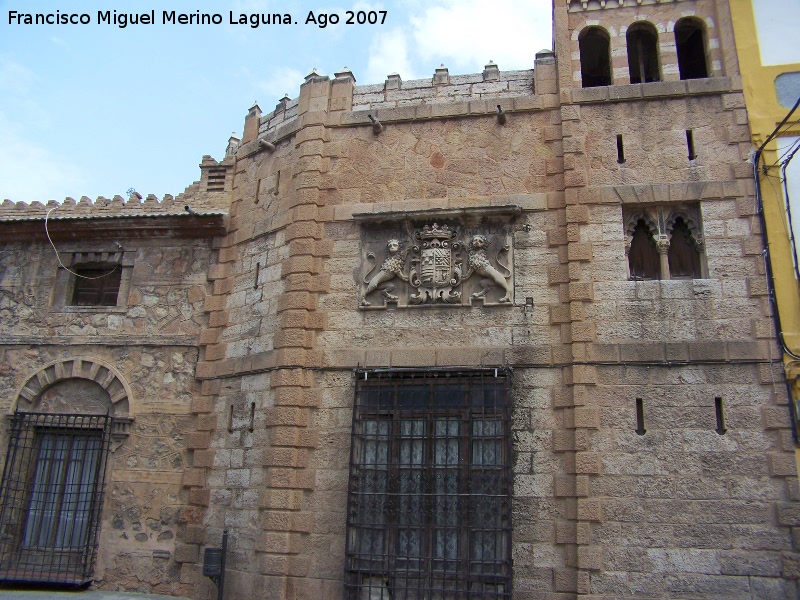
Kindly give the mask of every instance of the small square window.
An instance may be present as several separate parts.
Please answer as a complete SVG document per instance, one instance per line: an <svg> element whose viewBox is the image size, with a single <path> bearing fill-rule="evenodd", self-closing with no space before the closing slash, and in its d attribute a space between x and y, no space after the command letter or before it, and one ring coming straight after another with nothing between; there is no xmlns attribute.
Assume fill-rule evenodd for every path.
<svg viewBox="0 0 800 600"><path fill-rule="evenodd" d="M51 309L56 311L77 312L84 311L95 312L102 310L115 312L122 311L127 307L136 253L136 249L111 251L95 248L59 252L61 260L55 274L50 300Z"/></svg>
<svg viewBox="0 0 800 600"><path fill-rule="evenodd" d="M71 269L74 279L74 284L71 302L70 304L76 306L116 306L120 288L122 269L119 264L97 264L93 265L75 265Z"/></svg>

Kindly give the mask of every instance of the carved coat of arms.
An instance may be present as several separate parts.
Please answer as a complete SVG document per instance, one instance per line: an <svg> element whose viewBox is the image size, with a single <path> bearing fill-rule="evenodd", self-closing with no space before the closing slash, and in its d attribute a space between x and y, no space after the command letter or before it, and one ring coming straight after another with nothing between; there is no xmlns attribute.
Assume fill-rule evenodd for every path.
<svg viewBox="0 0 800 600"><path fill-rule="evenodd" d="M412 247L411 274L408 282L417 291L409 296L410 304L435 303L439 302L454 303L461 301L461 293L457 288L461 281L461 259L460 255L461 245L456 238L458 232L445 225L440 226L436 223L431 226L427 225L413 233L417 243Z"/></svg>
<svg viewBox="0 0 800 600"><path fill-rule="evenodd" d="M405 240L395 237L388 240L383 249L383 259L378 268L380 254L368 251L366 255L372 266L364 278L360 304L362 308L370 308L379 292L385 299L384 303L395 303L400 306L456 304L471 304L474 299L490 304L513 304L513 289L510 282L512 271L509 263L509 247L506 241L507 233L493 234L472 232L465 235L458 226L433 222L409 231Z"/></svg>

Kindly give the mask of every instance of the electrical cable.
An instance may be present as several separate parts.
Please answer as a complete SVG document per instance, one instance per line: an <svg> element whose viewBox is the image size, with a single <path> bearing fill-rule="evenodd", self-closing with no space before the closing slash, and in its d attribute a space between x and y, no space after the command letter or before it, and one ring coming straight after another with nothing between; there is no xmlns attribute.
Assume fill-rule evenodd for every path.
<svg viewBox="0 0 800 600"><path fill-rule="evenodd" d="M49 233L48 222L51 212L60 207L57 206L50 209L46 214L44 224L47 238L54 251L58 264L68 272L77 277L90 280L98 279L106 277L112 274L118 270L119 265L115 265L113 269L107 273L97 276L88 276L77 273L69 268L61 261L59 253Z"/></svg>
<svg viewBox="0 0 800 600"><path fill-rule="evenodd" d="M794 233L793 222L791 210L791 205L786 172L786 169L794 156L800 149L800 137L794 143L794 148L785 160L781 164L781 177L783 185L788 222L789 229L790 241L795 271L798 282L800 282L800 270L798 266L798 259Z"/></svg>
<svg viewBox="0 0 800 600"><path fill-rule="evenodd" d="M770 169L781 165L786 161L784 160L791 152L792 156L800 144L800 139L794 141L774 163L769 164L765 164L763 168L764 174ZM788 123L786 124L790 126L794 126L800 124L800 122L794 121L796 122Z"/></svg>
<svg viewBox="0 0 800 600"><path fill-rule="evenodd" d="M800 356L789 348L785 341L782 329L779 311L775 294L775 280L770 258L768 234L764 212L759 164L763 155L763 150L778 134L781 129L789 120L800 104L800 96L790 111L756 151L753 158L753 174L755 185L755 191L756 209L760 219L764 249L766 272L768 280L769 298L775 317L775 327L777 337L783 351L794 359L800 360Z"/></svg>
<svg viewBox="0 0 800 600"><path fill-rule="evenodd" d="M780 314L776 296L774 272L771 265L769 246L769 238L764 211L759 166L763 151L767 144L775 138L780 130L800 105L800 96L789 112L768 137L764 143L758 148L753 157L753 175L755 186L756 211L759 217L762 232L763 252L765 263L765 275L768 287L768 295L774 327L779 344L785 354L796 360L800 360L800 356L791 350L786 343L783 333L780 318ZM799 443L798 434L798 422L800 418L798 414L798 406L794 398L791 384L788 377L784 377L789 403L789 410L792 427L792 434L795 444ZM766 176L767 169L765 164L764 172Z"/></svg>
<svg viewBox="0 0 800 600"><path fill-rule="evenodd" d="M792 220L792 212L790 207L787 203L786 208L787 221L786 226L789 232L789 239L792 252L793 265L795 270L796 277L800 282L800 275L798 259L796 250L794 230ZM782 184L785 182L780 175L764 175L762 172L761 177L762 181L767 181L774 197L779 198L782 192L781 187L776 184L776 180Z"/></svg>
<svg viewBox="0 0 800 600"><path fill-rule="evenodd" d="M762 235L764 242L764 248L763 252L765 260L765 267L769 292L768 295L770 303L774 313L775 326L777 337L783 351L793 358L800 360L800 356L791 350L786 343L783 334L779 312L775 295L775 280L770 258L769 243L764 215L760 184L760 179L758 169L757 155L753 165L754 177L757 183L756 188L756 197L757 211L761 221Z"/></svg>

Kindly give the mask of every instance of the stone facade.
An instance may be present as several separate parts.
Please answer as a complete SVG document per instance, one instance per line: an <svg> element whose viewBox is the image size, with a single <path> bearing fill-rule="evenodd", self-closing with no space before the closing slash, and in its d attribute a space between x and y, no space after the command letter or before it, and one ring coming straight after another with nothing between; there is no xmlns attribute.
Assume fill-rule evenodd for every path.
<svg viewBox="0 0 800 600"><path fill-rule="evenodd" d="M189 449L195 425L190 406L200 387L194 376L198 355L198 338L208 321L203 305L208 292L207 274L216 257L210 238L223 230L221 213L203 217L183 216L170 208L170 199L157 203L151 198L143 203L135 195L126 204L121 200L48 205L48 231L64 266L60 266L42 227L45 207L4 204L0 258L0 291L3 412L84 413L109 413L116 419L107 464L104 504L94 576L97 586L188 596L190 587L180 583L175 547L192 517L182 479L191 458ZM73 306L70 298L76 277L69 272L87 259L117 266L122 272L117 306ZM194 236L206 227L202 219L214 225L204 239ZM4 427L2 448L5 455L9 434Z"/></svg>
<svg viewBox="0 0 800 600"><path fill-rule="evenodd" d="M62 229L61 253L120 252L131 290L112 308L59 307L57 265L46 238L15 242L7 235L2 250L3 386L9 411L29 380L50 363L84 357L112 367L129 388L129 430L111 454L95 577L99 587L125 587L211 599L217 593L201 572L203 548L219 546L223 530L230 531L226 593L232 597L343 598L355 370L512 368L510 436L513 450L512 538L513 598L796 598L798 491L791 418L778 350L774 342L748 156L750 143L727 3L721 0L557 2L554 11L555 52L537 53L534 70L505 73L491 63L481 75L452 77L443 67L430 80L405 82L393 75L382 85L356 86L352 72L307 76L296 101L285 97L269 115L252 106L224 161L203 160L203 180L163 207L152 198L150 218L136 198L116 210L152 235L133 235L120 218L101 220L108 202L75 204L77 235ZM661 81L630 85L625 40L629 25L648 21L659 34ZM637 214L668 215L649 230L660 249L660 279L632 277L628 253L637 251L625 218ZM676 21L689 15L702 23L709 77L681 80L673 34ZM586 27L602 27L609 37L611 82L582 88L580 39ZM668 252L681 222L690 232L701 266L698 277L676 276ZM46 206L2 206L3 232L41 227ZM42 376L27 402L38 402L56 379Z"/></svg>

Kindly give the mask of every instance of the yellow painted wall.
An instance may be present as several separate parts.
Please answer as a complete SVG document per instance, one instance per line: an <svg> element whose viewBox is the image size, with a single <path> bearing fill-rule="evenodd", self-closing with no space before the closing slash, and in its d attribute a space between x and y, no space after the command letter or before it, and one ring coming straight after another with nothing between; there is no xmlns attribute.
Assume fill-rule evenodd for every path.
<svg viewBox="0 0 800 600"><path fill-rule="evenodd" d="M760 147L790 110L778 102L774 80L782 73L800 72L800 63L791 63L779 65L762 65L758 34L752 0L729 0L752 140L755 148ZM787 347L793 354L800 354L800 288L794 272L793 261L785 203L778 164L777 145L774 139L765 149L761 164L774 165L765 173L761 172L761 190L775 284L775 291L784 339ZM800 397L800 362L787 354L783 354L787 377L792 383L793 397L796 407ZM800 111L796 111L790 121L790 126L782 128L782 135L800 135ZM800 15L787 15L787 18L796 18Z"/></svg>

